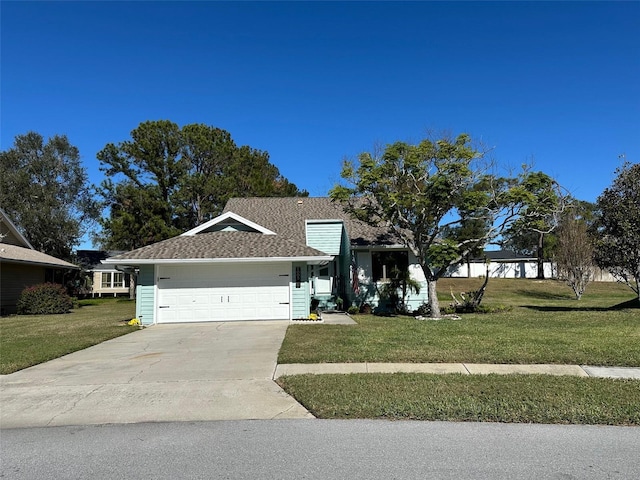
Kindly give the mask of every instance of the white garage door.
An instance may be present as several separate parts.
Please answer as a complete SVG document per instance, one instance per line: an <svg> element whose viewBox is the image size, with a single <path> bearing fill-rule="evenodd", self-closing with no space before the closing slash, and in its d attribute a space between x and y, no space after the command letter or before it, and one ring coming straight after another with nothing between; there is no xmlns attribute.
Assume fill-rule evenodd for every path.
<svg viewBox="0 0 640 480"><path fill-rule="evenodd" d="M159 266L157 272L158 295L157 300L157 323L220 321L290 319L289 283L291 268L291 263L270 263L268 264L234 264Z"/></svg>

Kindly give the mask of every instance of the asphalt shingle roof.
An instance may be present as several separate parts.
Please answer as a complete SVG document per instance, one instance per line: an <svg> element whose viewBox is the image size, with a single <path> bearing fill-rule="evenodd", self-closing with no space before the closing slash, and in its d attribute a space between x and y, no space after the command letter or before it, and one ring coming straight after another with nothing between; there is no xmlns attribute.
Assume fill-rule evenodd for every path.
<svg viewBox="0 0 640 480"><path fill-rule="evenodd" d="M32 249L5 243L0 243L0 262L15 263L20 263L53 267L67 268L74 269L78 269L79 267L63 260L54 257L37 251Z"/></svg>
<svg viewBox="0 0 640 480"><path fill-rule="evenodd" d="M220 231L222 232L213 232L201 233L191 236L178 236L113 257L109 260L121 260L125 261L145 259L171 260L188 259L206 259L267 258L278 257L282 258L327 256L324 253L305 245L294 242L283 236L277 235L265 235L261 233Z"/></svg>
<svg viewBox="0 0 640 480"><path fill-rule="evenodd" d="M247 198L233 198L228 201L223 212L232 212L269 229L296 242L306 244L305 220L337 219L343 220L352 244L364 245L373 244L392 244L399 243L397 239L390 235L385 227L374 227L354 219L344 210L340 204L327 197L251 197Z"/></svg>
<svg viewBox="0 0 640 480"><path fill-rule="evenodd" d="M232 212L274 232L275 236L254 232L223 231L199 233L187 236L179 236L109 258L109 263L142 260L223 259L258 258L289 258L326 256L326 254L306 245L306 220L342 220L353 244L362 245L399 243L382 227L373 227L350 217L339 204L324 197L289 197L279 198L252 197L230 199L223 212Z"/></svg>

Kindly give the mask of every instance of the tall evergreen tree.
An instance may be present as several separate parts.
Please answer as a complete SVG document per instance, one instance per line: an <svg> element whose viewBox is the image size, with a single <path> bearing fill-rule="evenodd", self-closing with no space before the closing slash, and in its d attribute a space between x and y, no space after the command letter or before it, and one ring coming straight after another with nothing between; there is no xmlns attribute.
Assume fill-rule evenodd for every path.
<svg viewBox="0 0 640 480"><path fill-rule="evenodd" d="M0 153L0 205L19 228L36 250L62 259L71 260L72 249L79 244L82 236L86 233L99 214L85 169L82 165L78 149L70 143L66 135L55 135L46 141L40 133L29 132L15 138L13 146L9 149Z"/></svg>
<svg viewBox="0 0 640 480"><path fill-rule="evenodd" d="M171 237L196 226L218 215L230 197L239 196L307 196L307 191L301 191L281 175L277 168L269 162L269 154L246 146L237 146L227 131L203 124L190 124L181 128L173 122L162 120L144 122L131 132L131 139L117 144L108 144L97 155L108 178L100 186L105 205L109 208L109 216L102 220L103 233L100 242L107 248L127 250L137 248Z"/></svg>

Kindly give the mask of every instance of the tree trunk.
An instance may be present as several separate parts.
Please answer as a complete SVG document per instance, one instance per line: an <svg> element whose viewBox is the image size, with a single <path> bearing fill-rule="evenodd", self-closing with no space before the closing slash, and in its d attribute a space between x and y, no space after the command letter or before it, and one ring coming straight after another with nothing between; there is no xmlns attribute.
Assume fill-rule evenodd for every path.
<svg viewBox="0 0 640 480"><path fill-rule="evenodd" d="M436 289L437 280L428 278L427 280L428 294L428 298L430 309L430 318L440 318L441 314Z"/></svg>
<svg viewBox="0 0 640 480"><path fill-rule="evenodd" d="M136 295L137 277L135 271L130 274L129 294L129 298L132 299L136 299Z"/></svg>
<svg viewBox="0 0 640 480"><path fill-rule="evenodd" d="M537 279L545 279L544 266L544 257L543 253L544 247L544 233L539 233L537 249Z"/></svg>
<svg viewBox="0 0 640 480"><path fill-rule="evenodd" d="M477 290L474 301L474 308L475 308L479 307L485 292L488 284L490 271L489 270L489 265L487 262L486 270L485 279L482 285L479 290Z"/></svg>

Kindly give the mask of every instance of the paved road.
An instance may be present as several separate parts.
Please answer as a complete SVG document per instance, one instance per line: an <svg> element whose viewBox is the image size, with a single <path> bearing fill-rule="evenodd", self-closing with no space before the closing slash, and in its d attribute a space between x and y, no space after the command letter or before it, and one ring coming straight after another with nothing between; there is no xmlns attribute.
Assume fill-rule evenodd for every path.
<svg viewBox="0 0 640 480"><path fill-rule="evenodd" d="M237 322L159 325L132 333L74 353L0 378L0 428L162 421L187 421L241 419L308 418L312 416L272 380L279 350L289 322Z"/></svg>
<svg viewBox="0 0 640 480"><path fill-rule="evenodd" d="M175 479L432 479L640 479L640 427L564 426L517 424L311 420L276 420L271 421L238 421L138 424L3 430L0 437L1 457L0 478L17 479Z"/></svg>

